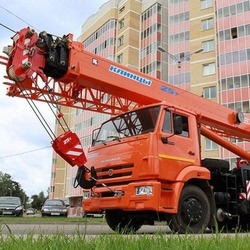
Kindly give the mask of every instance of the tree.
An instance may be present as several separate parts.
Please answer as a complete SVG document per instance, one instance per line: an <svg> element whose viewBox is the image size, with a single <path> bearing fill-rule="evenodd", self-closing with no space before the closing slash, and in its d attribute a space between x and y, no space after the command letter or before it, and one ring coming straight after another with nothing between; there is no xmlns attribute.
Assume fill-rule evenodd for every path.
<svg viewBox="0 0 250 250"><path fill-rule="evenodd" d="M44 193L43 191L38 194L40 195L32 195L31 198L32 199L31 206L36 209L40 210L43 204L48 197L45 197Z"/></svg>
<svg viewBox="0 0 250 250"><path fill-rule="evenodd" d="M16 196L21 198L23 204L25 204L28 199L28 198L25 193L20 184L20 183L17 182L13 180L12 179L11 175L4 173L0 171L0 196Z"/></svg>

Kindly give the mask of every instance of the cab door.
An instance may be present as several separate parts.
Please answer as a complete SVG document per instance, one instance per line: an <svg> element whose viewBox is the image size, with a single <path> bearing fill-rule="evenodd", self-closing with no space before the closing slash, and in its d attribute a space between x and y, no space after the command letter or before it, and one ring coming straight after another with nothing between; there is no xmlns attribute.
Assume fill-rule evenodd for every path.
<svg viewBox="0 0 250 250"><path fill-rule="evenodd" d="M160 134L158 142L158 154L159 160L160 176L167 180L175 180L179 172L184 168L188 166L195 165L199 165L200 159L200 147L198 137L198 131L195 116L191 114L173 110L165 109L161 118L162 120L161 125L160 123L161 129Z"/></svg>

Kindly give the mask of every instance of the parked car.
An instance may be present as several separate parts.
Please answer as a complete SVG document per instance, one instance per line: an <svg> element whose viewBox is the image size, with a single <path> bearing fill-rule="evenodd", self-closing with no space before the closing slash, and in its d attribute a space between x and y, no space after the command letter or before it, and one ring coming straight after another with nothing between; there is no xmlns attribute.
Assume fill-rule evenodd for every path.
<svg viewBox="0 0 250 250"><path fill-rule="evenodd" d="M63 216L67 217L68 213L68 210L63 200L57 199L47 199L42 207L41 212L41 216Z"/></svg>
<svg viewBox="0 0 250 250"><path fill-rule="evenodd" d="M36 211L35 208L27 208L26 213L26 215L35 215Z"/></svg>
<svg viewBox="0 0 250 250"><path fill-rule="evenodd" d="M0 199L0 215L2 216L6 215L15 216L23 216L24 209L20 198L19 197L9 196L1 196Z"/></svg>

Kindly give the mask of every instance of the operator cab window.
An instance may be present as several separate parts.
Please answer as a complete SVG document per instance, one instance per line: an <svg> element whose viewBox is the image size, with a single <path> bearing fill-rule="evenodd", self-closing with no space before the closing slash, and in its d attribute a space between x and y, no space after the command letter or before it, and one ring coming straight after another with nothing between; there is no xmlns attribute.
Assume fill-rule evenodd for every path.
<svg viewBox="0 0 250 250"><path fill-rule="evenodd" d="M170 111L166 110L163 124L163 128L162 131L166 133L172 133L172 128L171 115Z"/></svg>
<svg viewBox="0 0 250 250"><path fill-rule="evenodd" d="M164 119L163 123L163 127L162 131L166 133L173 133L172 124L173 118L174 116L180 118L181 118L182 126L182 132L179 134L178 135L185 137L189 137L189 132L188 117L182 115L176 114L171 114L171 112L167 110L166 110Z"/></svg>
<svg viewBox="0 0 250 250"><path fill-rule="evenodd" d="M189 130L188 121L188 117L184 116L180 116L182 117L182 124L183 128L182 129L182 133L180 135L184 137L189 137Z"/></svg>

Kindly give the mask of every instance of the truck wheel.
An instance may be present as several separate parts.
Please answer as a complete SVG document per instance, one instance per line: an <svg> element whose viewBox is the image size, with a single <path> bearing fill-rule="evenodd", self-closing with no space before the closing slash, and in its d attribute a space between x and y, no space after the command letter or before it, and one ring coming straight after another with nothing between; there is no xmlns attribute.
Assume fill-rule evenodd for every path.
<svg viewBox="0 0 250 250"><path fill-rule="evenodd" d="M127 216L126 212L119 210L106 210L105 213L106 221L108 225L112 230L117 232L126 234L129 233L134 233L140 229L143 223L140 221L133 218L129 218L129 216Z"/></svg>
<svg viewBox="0 0 250 250"><path fill-rule="evenodd" d="M210 212L211 214L210 205L208 199L206 195L199 187L191 185L187 185L182 191L179 202L178 213L171 216L169 223L169 226L172 231L180 233L200 233L207 228L210 218Z"/></svg>

